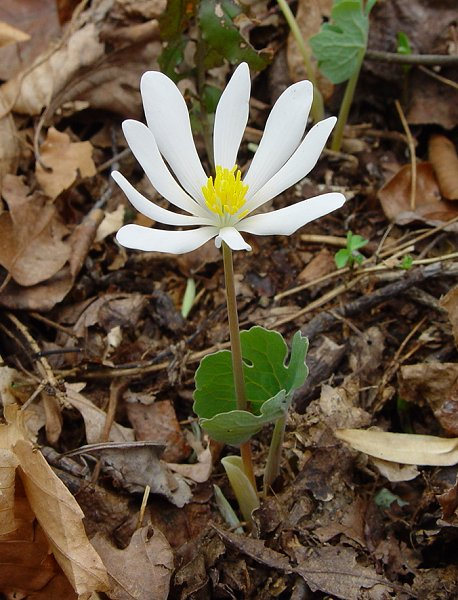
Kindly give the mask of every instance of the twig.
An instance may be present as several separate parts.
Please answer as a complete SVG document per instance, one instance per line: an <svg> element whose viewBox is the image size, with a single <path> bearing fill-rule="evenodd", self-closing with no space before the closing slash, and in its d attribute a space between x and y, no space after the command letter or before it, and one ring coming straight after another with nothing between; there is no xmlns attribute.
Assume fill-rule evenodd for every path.
<svg viewBox="0 0 458 600"><path fill-rule="evenodd" d="M413 212L416 206L416 198L417 176L416 154L415 149L415 143L406 118L401 105L398 100L395 100L395 105L408 141L411 166L411 176L410 199L410 207Z"/></svg>
<svg viewBox="0 0 458 600"><path fill-rule="evenodd" d="M426 68L427 67L420 66L419 69L426 74L434 79L438 80L438 81L455 89L458 89L458 83L450 79L440 75L436 73L430 69Z"/></svg>
<svg viewBox="0 0 458 600"><path fill-rule="evenodd" d="M453 65L458 64L458 55L440 55L418 54L403 54L374 50L367 50L365 56L366 59L375 61L411 65L429 65L433 66L438 65Z"/></svg>

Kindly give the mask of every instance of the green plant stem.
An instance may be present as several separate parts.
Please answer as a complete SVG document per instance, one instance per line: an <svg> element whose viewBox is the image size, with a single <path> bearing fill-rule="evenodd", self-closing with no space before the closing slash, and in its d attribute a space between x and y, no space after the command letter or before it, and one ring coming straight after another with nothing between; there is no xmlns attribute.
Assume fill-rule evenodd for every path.
<svg viewBox="0 0 458 600"><path fill-rule="evenodd" d="M340 150L343 138L344 129L347 122L349 113L353 99L361 68L365 54L365 48L360 53L357 67L347 83L341 106L339 112L338 118L332 139L331 150L339 152Z"/></svg>
<svg viewBox="0 0 458 600"><path fill-rule="evenodd" d="M249 406L246 398L241 347L239 323L238 317L235 286L232 252L228 245L223 240L222 247L226 292L228 319L229 325L233 372L237 406L237 410L249 410ZM240 450L245 473L250 480L256 491L256 487L251 452L251 445L249 441L240 445Z"/></svg>
<svg viewBox="0 0 458 600"><path fill-rule="evenodd" d="M281 451L283 442L286 424L286 415L276 421L272 435L264 476L263 487L264 495L266 495L280 472Z"/></svg>
<svg viewBox="0 0 458 600"><path fill-rule="evenodd" d="M314 68L310 57L310 53L306 46L298 24L286 0L277 0L277 3L285 18L301 53L307 71L307 75L314 88L314 95L311 110L312 118L315 123L324 119L324 113L323 99L317 84L317 80Z"/></svg>

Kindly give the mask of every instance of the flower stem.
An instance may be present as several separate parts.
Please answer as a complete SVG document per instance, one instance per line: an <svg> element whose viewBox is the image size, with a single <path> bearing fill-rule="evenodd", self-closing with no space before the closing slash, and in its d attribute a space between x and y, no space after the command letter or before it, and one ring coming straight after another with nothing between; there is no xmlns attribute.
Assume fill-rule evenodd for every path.
<svg viewBox="0 0 458 600"><path fill-rule="evenodd" d="M321 93L317 84L317 80L315 72L310 56L310 52L306 46L301 32L297 22L286 0L277 0L278 5L283 14L302 56L307 73L307 76L313 85L314 89L313 103L312 104L311 112L313 120L316 123L324 119L324 112L323 99Z"/></svg>
<svg viewBox="0 0 458 600"><path fill-rule="evenodd" d="M249 410L249 406L246 398L240 337L239 322L238 318L232 252L228 245L223 241L222 246L228 317L232 357L232 361L237 408L239 410ZM242 444L240 448L241 455L245 472L250 481L256 491L256 487L251 454L251 446L249 441Z"/></svg>
<svg viewBox="0 0 458 600"><path fill-rule="evenodd" d="M343 138L344 129L347 122L349 113L353 99L361 68L365 54L365 48L360 53L357 67L347 83L343 99L341 105L330 148L334 151L340 151Z"/></svg>

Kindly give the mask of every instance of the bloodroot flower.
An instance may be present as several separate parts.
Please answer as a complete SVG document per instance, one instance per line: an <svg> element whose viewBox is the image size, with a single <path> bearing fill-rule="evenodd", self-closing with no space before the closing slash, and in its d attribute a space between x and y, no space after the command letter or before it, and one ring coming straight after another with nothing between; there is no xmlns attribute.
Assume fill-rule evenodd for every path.
<svg viewBox="0 0 458 600"><path fill-rule="evenodd" d="M156 205L141 194L118 172L113 172L113 177L137 210L154 221L167 225L193 228L185 230L164 230L129 224L118 230L117 239L121 245L129 248L178 254L195 250L213 237L218 248L223 241L233 250L252 250L240 233L245 232L258 235L290 235L307 223L327 214L343 205L345 198L341 193L328 193L298 202L291 206L261 214L254 214L257 209L306 176L316 163L336 121L334 117L318 122L303 138L313 94L312 84L307 81L298 82L286 89L276 102L267 121L262 139L246 175L242 178L237 162L237 154L248 119L250 88L250 77L247 63L242 63L235 71L218 104L215 117L213 142L214 146L215 175L208 177L204 171L194 145L186 103L176 85L163 73L152 71L144 74L141 81L141 93L148 126L132 119L123 122L123 130L130 148L157 192L182 212L173 212Z"/></svg>

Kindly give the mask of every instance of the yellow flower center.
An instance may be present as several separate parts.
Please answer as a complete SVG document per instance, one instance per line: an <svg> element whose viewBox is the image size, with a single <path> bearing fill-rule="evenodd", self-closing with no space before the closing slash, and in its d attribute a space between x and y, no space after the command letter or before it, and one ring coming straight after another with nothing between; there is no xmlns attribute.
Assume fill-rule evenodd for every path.
<svg viewBox="0 0 458 600"><path fill-rule="evenodd" d="M202 187L202 192L204 196L207 207L214 213L224 218L229 215L236 215L242 209L245 204L245 197L248 190L248 185L244 185L241 179L241 173L236 165L231 170L216 165L216 176L208 178L206 185ZM236 216L242 219L249 211L244 211Z"/></svg>

